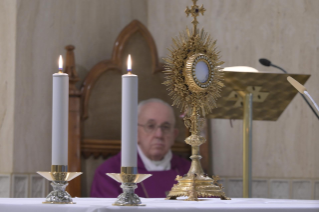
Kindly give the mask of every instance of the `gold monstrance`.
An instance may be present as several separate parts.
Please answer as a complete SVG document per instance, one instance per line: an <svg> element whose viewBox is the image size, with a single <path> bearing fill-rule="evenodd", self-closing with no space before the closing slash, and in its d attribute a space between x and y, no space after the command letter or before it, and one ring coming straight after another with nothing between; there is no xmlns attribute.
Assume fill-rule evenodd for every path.
<svg viewBox="0 0 319 212"><path fill-rule="evenodd" d="M204 120L205 114L209 114L216 105L216 101L220 94L221 88L223 87L222 78L221 66L224 62L220 61L219 53L215 47L216 41L213 41L210 36L202 30L197 30L197 17L199 13L204 14L205 9L202 5L200 8L196 4L197 0L193 0L193 5L191 8L187 7L185 11L187 15L191 14L193 17L193 34L186 28L186 33L182 33L177 39L173 39L174 45L170 50L170 55L164 59L166 63L165 67L167 76L164 83L168 88L169 94L173 100L173 104L180 108L186 114L184 120L185 125L192 134L184 141L188 144L192 146L192 162L189 172L183 177L177 175L178 184L175 184L169 193L167 199L175 199L181 196L187 196L189 201L198 201L198 197L208 197L215 196L224 199L228 199L222 190L222 186L217 183L217 178L212 179L205 174L200 163L201 156L199 150L199 146L207 141L199 132Z"/></svg>

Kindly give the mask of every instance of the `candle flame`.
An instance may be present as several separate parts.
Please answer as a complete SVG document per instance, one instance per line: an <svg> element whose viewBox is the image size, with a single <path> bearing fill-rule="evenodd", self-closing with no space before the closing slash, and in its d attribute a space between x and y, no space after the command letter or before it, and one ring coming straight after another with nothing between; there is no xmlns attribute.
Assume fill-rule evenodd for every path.
<svg viewBox="0 0 319 212"><path fill-rule="evenodd" d="M60 55L59 60L59 73L62 73L63 66L63 62L62 55Z"/></svg>
<svg viewBox="0 0 319 212"><path fill-rule="evenodd" d="M131 56L129 53L127 61L127 71L130 72L132 71L132 65Z"/></svg>

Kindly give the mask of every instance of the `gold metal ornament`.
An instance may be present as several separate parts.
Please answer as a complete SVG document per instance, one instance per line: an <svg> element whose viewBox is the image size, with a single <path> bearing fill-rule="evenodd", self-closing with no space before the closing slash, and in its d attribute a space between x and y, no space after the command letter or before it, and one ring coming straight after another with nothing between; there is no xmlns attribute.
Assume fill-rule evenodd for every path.
<svg viewBox="0 0 319 212"><path fill-rule="evenodd" d="M185 11L187 15L191 14L193 17L193 34L187 28L185 33L181 33L178 38L172 40L174 44L170 50L170 55L164 59L166 63L165 67L166 79L164 83L168 88L169 94L173 100L173 106L175 105L185 113L184 122L186 127L190 130L191 134L184 142L192 146L192 162L189 172L183 177L177 175L178 184L175 184L169 193L166 199L175 199L181 196L187 196L189 201L198 201L198 197L210 197L214 196L223 199L229 199L222 190L222 186L217 183L218 178L212 179L204 173L200 163L201 156L199 150L200 145L206 142L206 139L199 134L204 120L205 114L211 113L212 109L216 107L216 100L220 96L221 88L223 87L221 66L224 62L220 60L219 52L216 49L216 41L212 40L211 36L205 33L203 29L199 32L197 29L197 17L200 13L203 15L205 11L205 7L196 5L197 0L192 0L194 3L191 8L187 7Z"/></svg>
<svg viewBox="0 0 319 212"><path fill-rule="evenodd" d="M196 30L198 22L197 19L197 15L198 17L200 12L203 16L206 10L203 6L203 4L200 9L196 4L197 0L192 0L193 2L193 4L191 8L188 8L188 5L187 7L185 11L185 12L188 18L189 14L191 14L194 19L192 22L194 30L194 35L196 34Z"/></svg>

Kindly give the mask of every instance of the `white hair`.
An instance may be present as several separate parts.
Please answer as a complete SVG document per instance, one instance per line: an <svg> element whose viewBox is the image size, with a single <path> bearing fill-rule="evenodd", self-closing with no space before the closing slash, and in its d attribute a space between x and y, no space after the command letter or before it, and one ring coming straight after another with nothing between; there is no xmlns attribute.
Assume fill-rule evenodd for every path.
<svg viewBox="0 0 319 212"><path fill-rule="evenodd" d="M175 116L174 111L171 105L170 105L166 102L160 99L156 98L152 98L150 99L144 100L139 102L138 107L138 116L139 116L142 110L142 107L148 104L149 103L153 103L153 102L157 103L161 103L163 105L167 106L171 111L173 115L173 123L171 124L175 125L176 120Z"/></svg>

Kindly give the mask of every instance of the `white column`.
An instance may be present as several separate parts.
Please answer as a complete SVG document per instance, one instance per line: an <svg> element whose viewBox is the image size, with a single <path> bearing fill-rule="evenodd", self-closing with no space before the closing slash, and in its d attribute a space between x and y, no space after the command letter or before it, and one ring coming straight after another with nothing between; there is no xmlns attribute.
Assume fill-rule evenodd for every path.
<svg viewBox="0 0 319 212"><path fill-rule="evenodd" d="M68 107L69 83L69 79L68 74L62 73L54 73L53 76L53 100L52 105L53 103L52 110L52 165L63 165L67 166L68 164Z"/></svg>
<svg viewBox="0 0 319 212"><path fill-rule="evenodd" d="M137 136L138 128L137 130L138 124L138 108L137 110L138 102L138 76L133 74L129 73L122 76L122 121L121 144L121 167L137 167Z"/></svg>

